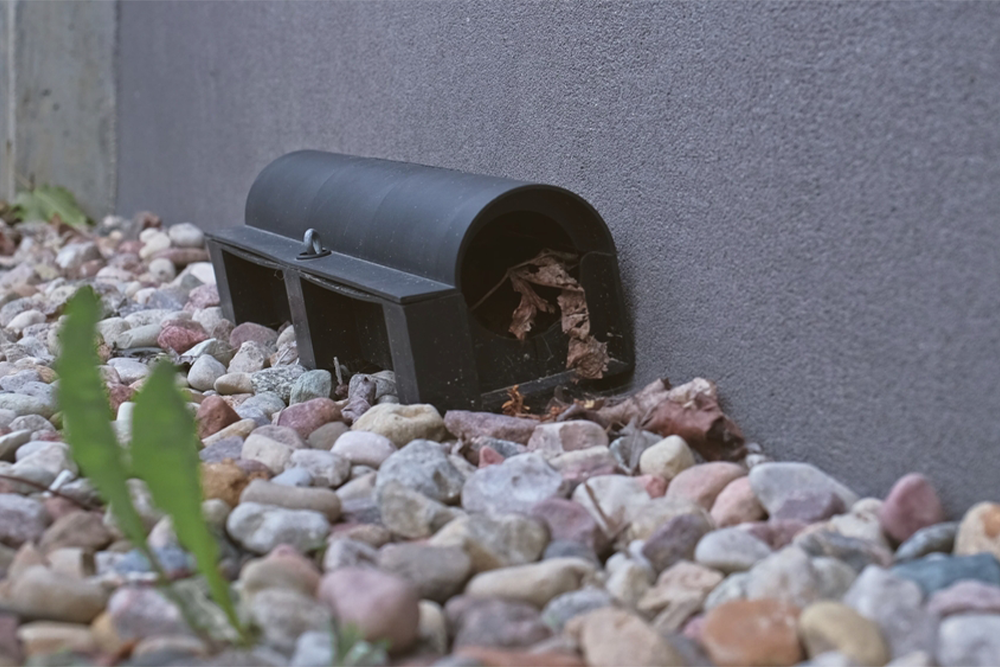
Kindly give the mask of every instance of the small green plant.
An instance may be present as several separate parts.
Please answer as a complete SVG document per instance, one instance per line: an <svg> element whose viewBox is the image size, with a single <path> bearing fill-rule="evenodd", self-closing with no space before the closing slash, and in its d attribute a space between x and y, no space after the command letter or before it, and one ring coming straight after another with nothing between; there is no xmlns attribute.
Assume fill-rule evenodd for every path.
<svg viewBox="0 0 1000 667"><path fill-rule="evenodd" d="M217 569L218 547L202 515L199 462L195 422L174 382L175 369L168 363L160 363L151 373L135 400L131 449L132 472L146 482L154 502L170 516L179 541L195 557L198 569L207 582L210 594L241 639L246 642L247 635L239 620L226 582ZM60 376L58 399L63 413L67 439L75 459L108 503L124 535L144 554L159 577L162 590L175 602L192 629L198 630L195 613L181 596L175 595L154 553L148 545L144 526L132 502L127 483L130 474L110 421L110 407L98 370L99 360L96 348L96 326L101 314L100 299L90 287L83 287L71 298L66 309L67 317L60 335L62 351L56 366Z"/></svg>
<svg viewBox="0 0 1000 667"><path fill-rule="evenodd" d="M65 188L57 186L39 186L32 189L19 192L14 199L12 209L14 214L21 220L43 220L50 223L57 215L63 222L73 226L86 226L90 221L77 202L73 194Z"/></svg>
<svg viewBox="0 0 1000 667"><path fill-rule="evenodd" d="M375 667L388 664L389 643L386 639L372 643L365 640L362 632L353 623L340 626L335 623L331 625L332 657L332 667Z"/></svg>

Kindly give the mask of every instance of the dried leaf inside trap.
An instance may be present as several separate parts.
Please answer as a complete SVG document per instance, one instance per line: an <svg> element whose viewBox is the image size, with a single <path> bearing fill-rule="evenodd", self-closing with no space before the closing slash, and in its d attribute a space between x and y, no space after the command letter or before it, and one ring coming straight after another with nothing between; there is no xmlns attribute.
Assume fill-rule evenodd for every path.
<svg viewBox="0 0 1000 667"><path fill-rule="evenodd" d="M520 340L524 340L531 329L538 312L554 312L553 306L532 288L532 284L561 290L557 300L560 309L562 330L570 338L566 367L575 369L579 377L586 379L599 379L607 369L610 358L607 352L607 345L596 340L590 333L590 324L585 292L576 279L569 274L569 265L578 259L574 254L545 250L531 260L511 268L507 274L515 291L521 294L521 300L514 312L509 330Z"/></svg>
<svg viewBox="0 0 1000 667"><path fill-rule="evenodd" d="M521 300L514 312L509 330L521 341L525 340L534 323L538 311L547 312L553 312L554 308L551 304L536 293L529 283L519 276L512 273L509 276L513 289L521 295Z"/></svg>

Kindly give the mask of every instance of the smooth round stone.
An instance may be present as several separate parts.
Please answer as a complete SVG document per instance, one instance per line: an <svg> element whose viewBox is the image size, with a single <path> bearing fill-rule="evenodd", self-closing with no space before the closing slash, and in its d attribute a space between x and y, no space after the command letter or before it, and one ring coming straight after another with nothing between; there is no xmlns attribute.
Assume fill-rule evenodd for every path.
<svg viewBox="0 0 1000 667"><path fill-rule="evenodd" d="M695 561L707 567L727 573L749 570L754 564L773 553L770 547L741 528L724 528L705 534L697 544L694 554Z"/></svg>
<svg viewBox="0 0 1000 667"><path fill-rule="evenodd" d="M120 641L133 641L156 636L192 635L192 632L184 621L180 610L159 591L154 588L125 586L117 589L108 601L107 610L115 634Z"/></svg>
<svg viewBox="0 0 1000 667"><path fill-rule="evenodd" d="M821 598L839 600L847 593L858 575L856 570L844 562L832 557L813 557L812 562L819 581L819 593Z"/></svg>
<svg viewBox="0 0 1000 667"><path fill-rule="evenodd" d="M382 524L395 534L408 539L416 539L429 537L456 516L456 511L396 481L392 480L377 489L376 502Z"/></svg>
<svg viewBox="0 0 1000 667"><path fill-rule="evenodd" d="M176 546L153 547L154 556L166 574L171 580L191 576L195 570L196 565L193 557L182 549ZM127 552L114 566L114 571L120 574L126 575L130 573L151 573L153 569L149 561L143 553L137 550Z"/></svg>
<svg viewBox="0 0 1000 667"><path fill-rule="evenodd" d="M596 423L584 420L575 420L555 423L539 424L533 431L527 445L529 451L536 451L546 456L553 456L561 453L597 447L607 447L609 442L606 430Z"/></svg>
<svg viewBox="0 0 1000 667"><path fill-rule="evenodd" d="M235 460L240 458L243 444L243 439L237 436L222 439L204 447L199 453L200 459L204 462L218 463L226 459L231 459Z"/></svg>
<svg viewBox="0 0 1000 667"><path fill-rule="evenodd" d="M19 416L33 414L37 414L47 418L52 416L55 411L55 408L51 401L47 401L34 396L17 393L11 393L9 394L0 394L0 409L11 410Z"/></svg>
<svg viewBox="0 0 1000 667"><path fill-rule="evenodd" d="M721 528L732 526L747 522L758 521L766 517L766 512L757 499L752 490L748 477L743 476L730 482L719 494L711 507L711 516L717 526Z"/></svg>
<svg viewBox="0 0 1000 667"><path fill-rule="evenodd" d="M639 462L639 469L642 474L652 474L660 476L669 481L675 477L681 472L695 465L695 459L686 442L679 436L673 435L659 441L648 448L641 454Z"/></svg>
<svg viewBox="0 0 1000 667"><path fill-rule="evenodd" d="M684 498L694 501L705 509L710 510L717 497L728 484L734 480L747 474L746 469L737 464L727 462L717 461L693 466L682 471L671 480L666 493L667 498Z"/></svg>
<svg viewBox="0 0 1000 667"><path fill-rule="evenodd" d="M275 483L261 479L253 479L240 495L240 503L258 503L262 505L270 505L295 510L310 510L324 515L329 521L334 522L341 516L341 501L334 491L328 488L288 486Z"/></svg>
<svg viewBox="0 0 1000 667"><path fill-rule="evenodd" d="M251 376L255 373L262 370L267 364L269 354L267 348L263 345L254 341L246 341L240 346L232 356L227 366L228 374L247 374Z"/></svg>
<svg viewBox="0 0 1000 667"><path fill-rule="evenodd" d="M750 570L746 585L746 594L749 599L757 599L770 598L785 601L801 608L819 599L821 583L809 557L803 550L795 546L789 546L767 557L759 562Z"/></svg>
<svg viewBox="0 0 1000 667"><path fill-rule="evenodd" d="M608 545L607 537L584 507L578 503L559 497L552 497L542 501L532 507L529 514L542 522L548 527L552 540L575 542L585 546L595 553L602 553Z"/></svg>
<svg viewBox="0 0 1000 667"><path fill-rule="evenodd" d="M919 530L944 521L946 517L941 501L934 487L928 478L916 473L911 473L898 480L887 496L878 514L884 532L898 542L903 542Z"/></svg>
<svg viewBox="0 0 1000 667"><path fill-rule="evenodd" d="M148 234L143 239L143 245L139 252L141 259L149 259L156 253L170 248L171 242L169 236L165 233L158 231Z"/></svg>
<svg viewBox="0 0 1000 667"><path fill-rule="evenodd" d="M958 526L958 522L944 522L918 530L905 542L898 547L895 554L895 562L903 562L916 559L934 553L952 553Z"/></svg>
<svg viewBox="0 0 1000 667"><path fill-rule="evenodd" d="M551 630L541 622L538 610L527 604L498 599L479 599L466 596L455 596L444 606L447 623L454 635L453 648L494 646L503 647L523 647L533 645L551 636Z"/></svg>
<svg viewBox="0 0 1000 667"><path fill-rule="evenodd" d="M983 553L988 553L1000 559L1000 503L982 502L975 505L967 511L959 525L955 541L954 554L959 555L969 555Z"/></svg>
<svg viewBox="0 0 1000 667"><path fill-rule="evenodd" d="M51 520L43 504L36 500L27 498L18 494L4 493L0 495L0 543L19 548L24 542L33 542L41 538Z"/></svg>
<svg viewBox="0 0 1000 667"><path fill-rule="evenodd" d="M394 652L403 652L411 646L417 637L419 621L419 599L416 589L404 579L392 574L366 568L341 568L323 576L318 593L319 599L331 609L335 618L342 624L353 624L368 641L387 640Z"/></svg>
<svg viewBox="0 0 1000 667"><path fill-rule="evenodd" d="M472 571L472 561L462 548L456 547L439 547L409 543L385 545L378 553L378 565L380 569L393 573L408 581L415 587L421 599L427 599L443 603L462 590Z"/></svg>
<svg viewBox="0 0 1000 667"><path fill-rule="evenodd" d="M577 558L556 558L534 563L497 569L475 575L466 586L465 595L483 598L501 597L530 604L541 608L553 598L566 592L579 589L585 579L595 573L595 565L589 561Z"/></svg>
<svg viewBox="0 0 1000 667"><path fill-rule="evenodd" d="M625 610L608 607L591 611L571 619L568 623L566 631L577 639L587 665L594 667L616 667L624 665L643 665L669 667L685 664L680 655L667 640L662 637L641 618Z"/></svg>
<svg viewBox="0 0 1000 667"><path fill-rule="evenodd" d="M612 598L605 590L590 587L565 593L555 597L548 602L542 612L542 621L556 632L560 632L569 620L576 617L594 610L612 606L614 602Z"/></svg>
<svg viewBox="0 0 1000 667"><path fill-rule="evenodd" d="M915 581L929 595L941 589L946 588L960 580L967 579L982 581L989 584L1000 585L1000 563L990 552L967 556L952 556L932 555L897 565L891 569L894 574Z"/></svg>
<svg viewBox="0 0 1000 667"><path fill-rule="evenodd" d="M727 577L708 594L704 601L703 607L706 612L725 602L732 600L746 598L746 585L750 575L746 572L733 573Z"/></svg>
<svg viewBox="0 0 1000 667"><path fill-rule="evenodd" d="M892 563L892 555L887 549L868 541L842 535L834 531L816 530L814 531L805 531L795 537L794 544L803 550L811 556L827 556L839 559L859 571L872 564L887 566Z"/></svg>
<svg viewBox="0 0 1000 667"><path fill-rule="evenodd" d="M270 479L271 483L284 486L301 487L310 487L313 483L313 477L310 471L303 467L289 467L281 473Z"/></svg>
<svg viewBox="0 0 1000 667"><path fill-rule="evenodd" d="M1000 587L978 581L970 580L959 582L948 588L940 590L932 595L927 605L928 610L942 617L963 613L987 613L1000 614Z"/></svg>
<svg viewBox="0 0 1000 667"><path fill-rule="evenodd" d="M294 448L286 444L257 433L253 433L244 441L241 451L241 458L258 462L266 466L272 474L280 474L287 466Z"/></svg>
<svg viewBox="0 0 1000 667"><path fill-rule="evenodd" d="M189 222L183 222L171 226L167 231L168 237L173 247L192 248L201 248L204 244L204 233L196 226Z"/></svg>
<svg viewBox="0 0 1000 667"><path fill-rule="evenodd" d="M624 475L602 475L593 477L576 487L572 494L572 500L583 506L591 515L603 531L610 536L627 527L633 515L641 510L650 500L650 496L641 481L633 477ZM608 525L609 519L613 525Z"/></svg>
<svg viewBox="0 0 1000 667"><path fill-rule="evenodd" d="M813 604L806 608L799 617L799 634L808 656L812 658L829 651L837 651L848 657L855 664L874 667L880 667L889 661L890 655L877 625L859 614L848 606L832 601L822 601Z"/></svg>
<svg viewBox="0 0 1000 667"><path fill-rule="evenodd" d="M802 491L817 491L823 489L833 492L842 499L846 507L851 507L859 499L858 495L844 485L811 464L792 462L776 462L757 465L750 470L749 476L751 485L758 499L769 513L776 511L787 497Z"/></svg>
<svg viewBox="0 0 1000 667"><path fill-rule="evenodd" d="M622 553L616 553L607 560L605 567L608 574L605 584L606 591L624 607L635 609L638 603L651 587L657 575L650 565L644 561L633 559Z"/></svg>
<svg viewBox="0 0 1000 667"><path fill-rule="evenodd" d="M45 552L63 548L76 547L92 551L98 551L108 545L112 540L112 535L103 524L103 519L100 513L78 510L74 510L60 517L49 526L41 537L39 544L40 549ZM0 509L0 526L7 526Z"/></svg>
<svg viewBox="0 0 1000 667"><path fill-rule="evenodd" d="M17 629L17 638L22 642L24 653L28 656L34 656L63 653L70 654L81 654L97 652L98 646L88 626L80 624L64 623L45 621L38 621L21 624Z"/></svg>
<svg viewBox="0 0 1000 667"><path fill-rule="evenodd" d="M548 531L540 522L525 516L514 514L505 516L467 515L458 517L436 532L428 544L439 546L460 546L471 556L474 571L479 572L533 562L541 556L549 541Z"/></svg>
<svg viewBox="0 0 1000 667"><path fill-rule="evenodd" d="M197 410L196 417L199 438L205 438L240 420L239 416L226 401L219 396L206 396L202 401Z"/></svg>
<svg viewBox="0 0 1000 667"><path fill-rule="evenodd" d="M108 599L108 592L97 582L55 572L42 565L34 565L26 568L8 582L9 586L5 593L3 605L22 615L38 619L76 623L89 623L103 610Z"/></svg>
<svg viewBox="0 0 1000 667"><path fill-rule="evenodd" d="M376 549L370 545L353 539L345 538L331 539L323 556L323 571L330 572L342 568L368 566L377 568L378 553Z"/></svg>
<svg viewBox="0 0 1000 667"><path fill-rule="evenodd" d="M893 656L899 657L918 651L932 653L938 620L922 606L923 593L917 584L880 567L872 565L865 568L842 598L842 602L878 624Z"/></svg>
<svg viewBox="0 0 1000 667"><path fill-rule="evenodd" d="M451 462L447 455L437 443L427 440L415 440L391 455L380 466L376 483L376 490L390 481L396 481L434 500L445 503L450 503L458 500L465 482L465 477Z"/></svg>
<svg viewBox="0 0 1000 667"><path fill-rule="evenodd" d="M216 392L222 395L228 395L252 393L253 389L250 373L236 372L229 372L217 378L213 386Z"/></svg>
<svg viewBox="0 0 1000 667"><path fill-rule="evenodd" d="M264 643L285 654L293 650L299 636L306 632L328 630L331 624L330 611L311 595L307 595L295 590L273 587L260 591L252 597L249 606L249 612L257 627L261 628Z"/></svg>
<svg viewBox="0 0 1000 667"><path fill-rule="evenodd" d="M214 388L215 381L226 373L226 368L220 362L210 355L205 354L199 357L192 365L188 373L187 378L188 384L193 388L202 391L206 391Z"/></svg>
<svg viewBox="0 0 1000 667"><path fill-rule="evenodd" d="M362 431L344 431L338 428L339 435L333 443L331 451L335 454L345 458L353 465L363 465L378 469L387 458L398 450L387 437L372 432ZM310 443L314 437L310 435Z"/></svg>
<svg viewBox="0 0 1000 667"><path fill-rule="evenodd" d="M656 572L661 572L680 561L693 559L697 544L705 534L713 529L710 520L705 514L689 513L674 517L665 523L651 535L642 548L641 554L652 566Z"/></svg>
<svg viewBox="0 0 1000 667"><path fill-rule="evenodd" d="M296 641L295 649L288 667L315 667L319 665L333 665L335 659L332 634L326 630L320 631L308 631L301 634Z"/></svg>
<svg viewBox="0 0 1000 667"><path fill-rule="evenodd" d="M990 667L995 666L1000 655L1000 616L994 615L967 614L949 617L941 623L938 639L937 662L941 665L957 665L973 667Z"/></svg>
<svg viewBox="0 0 1000 667"><path fill-rule="evenodd" d="M332 391L332 377L329 371L319 369L305 372L296 379L291 387L289 403L291 405L304 402L316 398L330 398Z"/></svg>
<svg viewBox="0 0 1000 667"><path fill-rule="evenodd" d="M13 318L7 326L7 329L14 332L19 332L30 326L46 322L46 317L42 312L32 309L23 312Z"/></svg>
<svg viewBox="0 0 1000 667"><path fill-rule="evenodd" d="M564 495L563 476L547 463L541 454L531 453L510 458L498 464L476 470L464 485L461 494L462 506L466 511L503 514L510 513L529 513L534 506L545 499Z"/></svg>
<svg viewBox="0 0 1000 667"><path fill-rule="evenodd" d="M201 465L201 482L203 497L207 499L216 499L224 501L230 506L234 506L239 502L240 494L249 482L249 474L240 466L241 460L224 459L218 462L206 462Z"/></svg>
<svg viewBox="0 0 1000 667"><path fill-rule="evenodd" d="M444 416L445 424L449 432L464 442L469 442L479 438L489 438L518 443L523 446L527 443L538 424L535 420L519 418L487 412L477 412L461 410L449 410Z"/></svg>
<svg viewBox="0 0 1000 667"><path fill-rule="evenodd" d="M215 338L209 338L199 343L195 344L183 353L182 359L196 359L203 354L207 354L220 361L223 365L227 365L233 356L234 352L225 341Z"/></svg>
<svg viewBox="0 0 1000 667"><path fill-rule="evenodd" d="M702 642L713 662L720 667L741 667L749 665L794 665L803 658L796 627L799 611L795 606L777 599L760 599L756 600L731 600L712 609L705 617L701 632Z"/></svg>
<svg viewBox="0 0 1000 667"><path fill-rule="evenodd" d="M351 465L349 460L335 453L313 449L299 449L292 452L289 462L291 466L304 468L310 472L313 486L338 487L350 477Z"/></svg>
<svg viewBox="0 0 1000 667"><path fill-rule="evenodd" d="M252 341L266 347L273 346L276 342L278 337L278 333L268 327L258 324L250 322L245 322L234 327L230 336L230 345L235 349L239 349L245 342Z"/></svg>
<svg viewBox="0 0 1000 667"><path fill-rule="evenodd" d="M227 531L232 538L245 548L256 553L267 553L280 544L289 544L302 553L314 551L323 545L330 528L329 523L325 516L319 512L308 510L295 510L260 504L255 502L242 502L230 513L226 523Z"/></svg>
<svg viewBox="0 0 1000 667"><path fill-rule="evenodd" d="M293 428L301 437L306 438L310 433L324 424L341 419L341 411L338 405L330 398L315 398L288 407L280 412L276 424Z"/></svg>
<svg viewBox="0 0 1000 667"><path fill-rule="evenodd" d="M716 570L686 561L681 561L659 575L654 586L647 591L640 599L637 606L638 610L648 616L656 616L655 624L658 630L677 631L688 617L701 610L702 605L707 595L723 581L724 575Z"/></svg>
<svg viewBox="0 0 1000 667"><path fill-rule="evenodd" d="M441 441L447 433L443 418L434 406L427 404L402 405L394 404L381 404L372 407L353 423L352 430L375 432L388 438L397 447L403 447L414 440L426 440Z"/></svg>
<svg viewBox="0 0 1000 667"><path fill-rule="evenodd" d="M279 395L273 392L258 392L253 396L245 400L240 406L240 408L256 408L261 410L270 419L273 415L286 407L285 403Z"/></svg>
<svg viewBox="0 0 1000 667"><path fill-rule="evenodd" d="M848 511L842 498L828 488L818 490L800 490L786 496L769 516L773 519L782 520L795 520L807 523L813 523L825 520Z"/></svg>

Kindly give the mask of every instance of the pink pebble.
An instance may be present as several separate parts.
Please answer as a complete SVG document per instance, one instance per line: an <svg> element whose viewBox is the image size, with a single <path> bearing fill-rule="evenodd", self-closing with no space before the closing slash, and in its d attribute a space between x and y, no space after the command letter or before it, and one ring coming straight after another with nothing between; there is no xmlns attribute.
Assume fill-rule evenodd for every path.
<svg viewBox="0 0 1000 667"><path fill-rule="evenodd" d="M637 476L636 479L640 481L651 498L658 498L665 495L667 487L667 481L662 477L654 474Z"/></svg>
<svg viewBox="0 0 1000 667"><path fill-rule="evenodd" d="M929 479L918 473L910 473L899 479L893 487L880 508L878 516L884 532L901 543L910 537L918 530L944 521L946 517L940 498Z"/></svg>

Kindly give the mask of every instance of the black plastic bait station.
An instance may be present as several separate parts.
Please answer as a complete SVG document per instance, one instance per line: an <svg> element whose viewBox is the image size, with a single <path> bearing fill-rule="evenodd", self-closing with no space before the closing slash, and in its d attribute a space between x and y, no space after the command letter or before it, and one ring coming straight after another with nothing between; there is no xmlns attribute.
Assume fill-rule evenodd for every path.
<svg viewBox="0 0 1000 667"><path fill-rule="evenodd" d="M313 151L298 151L276 159L257 176L246 201L246 225L208 235L224 315L238 323L251 321L275 327L290 321L295 327L300 364L333 370L335 357L355 372L377 367L394 370L401 403L428 402L441 409L495 407L507 398L507 389L516 384L525 396L574 381L574 371L566 369L568 341L557 316L542 314L525 340L519 340L507 330L520 297L509 284L498 290L509 269L547 249L574 253L579 259L572 272L585 292L592 336L606 344L610 359L599 388L623 383L633 366L632 341L625 315L614 242L601 216L579 196L561 188L420 165Z"/></svg>

